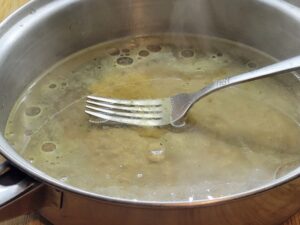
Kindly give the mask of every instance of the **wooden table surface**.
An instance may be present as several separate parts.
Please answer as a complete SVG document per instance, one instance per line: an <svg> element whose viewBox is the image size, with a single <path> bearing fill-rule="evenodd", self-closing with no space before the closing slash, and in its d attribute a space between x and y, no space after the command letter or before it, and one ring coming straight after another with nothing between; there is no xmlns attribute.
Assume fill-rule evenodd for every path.
<svg viewBox="0 0 300 225"><path fill-rule="evenodd" d="M41 219L38 215L34 214L32 215L27 215L16 218L13 219L5 222L0 223L0 225L44 225L48 223L44 222L43 223L43 219ZM16 9L23 4L29 0L0 0L0 21ZM284 224L285 225L300 225L300 212L297 214Z"/></svg>
<svg viewBox="0 0 300 225"><path fill-rule="evenodd" d="M1 221L0 225L49 225L49 223L45 222L44 221L44 220L37 215L35 214L31 215L27 215L12 219L8 221L2 222ZM282 225L300 225L300 212L291 218L285 223Z"/></svg>

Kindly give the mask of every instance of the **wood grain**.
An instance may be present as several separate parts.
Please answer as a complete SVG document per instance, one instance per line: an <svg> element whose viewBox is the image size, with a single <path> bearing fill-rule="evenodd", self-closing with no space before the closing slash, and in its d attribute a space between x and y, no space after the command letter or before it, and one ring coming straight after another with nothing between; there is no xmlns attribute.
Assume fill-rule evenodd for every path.
<svg viewBox="0 0 300 225"><path fill-rule="evenodd" d="M300 212L298 212L298 213L287 221L284 225L300 225Z"/></svg>
<svg viewBox="0 0 300 225"><path fill-rule="evenodd" d="M37 215L26 215L4 222L0 223L0 225L49 225L49 224L45 222L41 222L44 220ZM282 225L300 225L300 212L291 218L285 223Z"/></svg>
<svg viewBox="0 0 300 225"><path fill-rule="evenodd" d="M37 215L27 215L16 218L0 223L2 225L46 225L46 223L42 222L42 219Z"/></svg>
<svg viewBox="0 0 300 225"><path fill-rule="evenodd" d="M35 215L27 215L16 218L13 219L5 222L0 223L0 225L46 225L38 215L34 214ZM28 1L26 0L0 0L0 21L2 20L16 9ZM285 225L300 225L300 212L297 214L284 224Z"/></svg>

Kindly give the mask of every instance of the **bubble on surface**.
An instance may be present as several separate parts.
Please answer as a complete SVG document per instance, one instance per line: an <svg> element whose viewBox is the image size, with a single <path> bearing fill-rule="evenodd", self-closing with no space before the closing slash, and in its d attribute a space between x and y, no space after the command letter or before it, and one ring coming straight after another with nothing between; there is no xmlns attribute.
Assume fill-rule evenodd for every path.
<svg viewBox="0 0 300 225"><path fill-rule="evenodd" d="M138 54L139 56L146 57L150 54L147 50L141 50Z"/></svg>
<svg viewBox="0 0 300 225"><path fill-rule="evenodd" d="M59 179L59 180L63 182L67 182L68 181L68 177L66 176Z"/></svg>
<svg viewBox="0 0 300 225"><path fill-rule="evenodd" d="M120 54L120 50L117 48L112 48L107 51L109 55L110 54L112 56L116 56Z"/></svg>
<svg viewBox="0 0 300 225"><path fill-rule="evenodd" d="M194 55L194 51L190 49L186 49L182 51L181 54L183 57L188 58L195 56Z"/></svg>
<svg viewBox="0 0 300 225"><path fill-rule="evenodd" d="M161 148L154 149L149 151L148 158L149 161L153 163L158 163L164 160L165 158L165 150L162 145Z"/></svg>
<svg viewBox="0 0 300 225"><path fill-rule="evenodd" d="M36 116L39 114L40 114L41 110L41 108L37 106L32 106L27 108L26 107L25 113L26 115L31 117Z"/></svg>
<svg viewBox="0 0 300 225"><path fill-rule="evenodd" d="M138 173L137 176L137 178L142 178L143 176L143 174L142 173Z"/></svg>
<svg viewBox="0 0 300 225"><path fill-rule="evenodd" d="M61 85L63 87L67 86L67 82L62 82Z"/></svg>
<svg viewBox="0 0 300 225"><path fill-rule="evenodd" d="M157 52L161 51L161 46L160 45L156 45L150 44L152 45L147 45L147 49L152 52Z"/></svg>
<svg viewBox="0 0 300 225"><path fill-rule="evenodd" d="M52 152L56 149L56 145L54 143L48 142L46 143L44 143L41 147L42 151L47 152Z"/></svg>
<svg viewBox="0 0 300 225"><path fill-rule="evenodd" d="M57 85L53 83L48 86L50 87L48 88L53 89L57 87Z"/></svg>
<svg viewBox="0 0 300 225"><path fill-rule="evenodd" d="M129 65L133 63L133 59L129 57L121 57L117 59L117 63L120 65L125 65L123 66L128 65Z"/></svg>
<svg viewBox="0 0 300 225"><path fill-rule="evenodd" d="M125 53L129 53L130 51L130 50L126 48L121 50L123 51L121 52Z"/></svg>
<svg viewBox="0 0 300 225"><path fill-rule="evenodd" d="M34 157L31 157L28 159L30 163L34 163Z"/></svg>

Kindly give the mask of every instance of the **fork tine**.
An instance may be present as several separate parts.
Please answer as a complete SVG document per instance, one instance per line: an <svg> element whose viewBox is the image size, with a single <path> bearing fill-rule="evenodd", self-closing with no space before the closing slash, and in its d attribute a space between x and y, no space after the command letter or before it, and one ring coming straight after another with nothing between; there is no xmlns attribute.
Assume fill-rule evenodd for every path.
<svg viewBox="0 0 300 225"><path fill-rule="evenodd" d="M108 115L103 113L86 110L85 112L90 115L100 118L105 119L111 121L128 124L143 126L160 126L168 124L166 123L160 119L139 119L123 117L113 116Z"/></svg>
<svg viewBox="0 0 300 225"><path fill-rule="evenodd" d="M116 104L127 105L131 105L148 106L159 106L161 105L161 101L160 99L142 100L129 100L117 99L107 98L91 96L87 96L88 99L104 102L109 103Z"/></svg>
<svg viewBox="0 0 300 225"><path fill-rule="evenodd" d="M144 119L159 119L161 118L161 114L157 113L142 113L126 112L122 112L114 110L110 110L97 107L89 106L91 105L86 105L87 108L90 109L94 110L98 112L102 112L109 115L115 115L119 116L128 117Z"/></svg>
<svg viewBox="0 0 300 225"><path fill-rule="evenodd" d="M90 104L104 107L112 109L122 110L127 111L147 112L162 112L163 110L161 106L149 106L145 107L139 106L122 106L114 104L108 103L104 103L99 101L87 100L86 102Z"/></svg>

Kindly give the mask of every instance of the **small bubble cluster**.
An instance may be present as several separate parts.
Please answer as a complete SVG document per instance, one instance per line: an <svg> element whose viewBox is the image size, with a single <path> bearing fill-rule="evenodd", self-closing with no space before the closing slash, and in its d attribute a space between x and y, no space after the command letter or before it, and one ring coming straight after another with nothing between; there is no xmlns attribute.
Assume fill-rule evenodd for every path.
<svg viewBox="0 0 300 225"><path fill-rule="evenodd" d="M113 66L116 67L117 65L122 66L128 66L134 63L134 57L131 57L131 51L138 47L139 47L139 45L135 43L133 43L129 45L125 45L127 46L123 48L111 48L105 51L111 56L117 57L116 61L116 65ZM151 52L154 53L160 52L162 49L161 45L157 44L149 44L145 46L145 49L142 49L138 50L137 55L137 59L140 60L145 57L149 56Z"/></svg>

